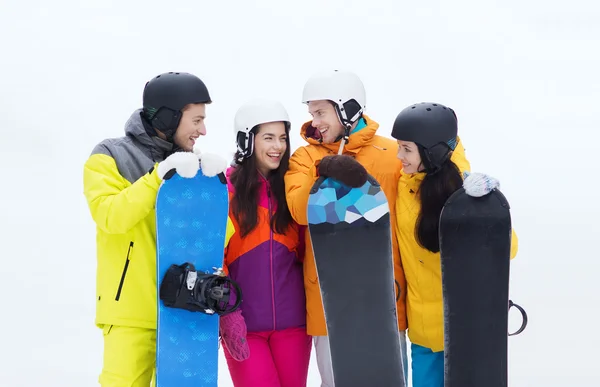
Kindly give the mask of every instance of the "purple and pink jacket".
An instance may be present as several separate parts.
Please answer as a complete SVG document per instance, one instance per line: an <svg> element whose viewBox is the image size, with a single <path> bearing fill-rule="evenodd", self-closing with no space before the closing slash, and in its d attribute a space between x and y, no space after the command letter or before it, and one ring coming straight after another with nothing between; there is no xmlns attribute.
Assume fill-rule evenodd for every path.
<svg viewBox="0 0 600 387"><path fill-rule="evenodd" d="M230 207L230 217L234 225L235 231L225 250L224 266L230 277L239 284L242 290L243 298L241 309L249 332L260 332L286 329L296 327L306 327L306 303L303 280L304 228L293 222L284 235L278 234L270 229L269 220L277 207L276 199L272 197L269 182L261 176L261 183L258 204L258 225L242 239L239 225ZM234 167L228 169L226 173L228 184L230 203L235 195L235 190L230 180Z"/></svg>

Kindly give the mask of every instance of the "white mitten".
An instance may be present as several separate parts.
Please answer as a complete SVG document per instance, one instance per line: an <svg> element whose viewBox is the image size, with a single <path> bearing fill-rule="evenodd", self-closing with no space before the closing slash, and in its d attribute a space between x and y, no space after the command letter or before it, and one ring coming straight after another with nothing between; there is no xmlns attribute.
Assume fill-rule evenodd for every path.
<svg viewBox="0 0 600 387"><path fill-rule="evenodd" d="M470 196L476 197L480 197L489 194L493 189L501 187L498 180L488 175L481 173L474 173L464 172L463 177L464 175L463 189L464 187L466 193Z"/></svg>
<svg viewBox="0 0 600 387"><path fill-rule="evenodd" d="M157 171L160 178L164 180L168 180L176 173L185 178L192 178L196 176L199 168L199 162L198 157L195 153L189 152L175 152L169 156L163 161L158 164Z"/></svg>
<svg viewBox="0 0 600 387"><path fill-rule="evenodd" d="M200 159L200 165L202 174L208 177L212 177L225 172L229 165L229 163L222 157L216 154L210 153L202 153L199 147L195 146L193 150L194 154Z"/></svg>

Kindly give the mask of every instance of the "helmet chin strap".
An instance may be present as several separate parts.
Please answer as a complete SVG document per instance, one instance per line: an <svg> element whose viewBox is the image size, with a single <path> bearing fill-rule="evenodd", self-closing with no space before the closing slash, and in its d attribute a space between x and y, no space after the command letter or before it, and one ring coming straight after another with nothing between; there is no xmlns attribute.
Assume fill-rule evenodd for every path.
<svg viewBox="0 0 600 387"><path fill-rule="evenodd" d="M360 117L362 113L362 109L358 110L351 119L348 119L347 114L347 109L345 108L340 109L339 105L335 104L334 103L334 107L338 116L339 121L344 127L344 133L341 137L340 146L338 150L338 155L342 155L345 146L348 142L353 123L357 121Z"/></svg>
<svg viewBox="0 0 600 387"><path fill-rule="evenodd" d="M338 151L338 155L342 155L343 154L343 150L345 145L345 139L342 139L340 143L340 145Z"/></svg>
<svg viewBox="0 0 600 387"><path fill-rule="evenodd" d="M348 142L351 128L351 124L347 123L345 125L344 134L341 138L340 145L338 151L338 155L342 155L343 153L344 148L347 143Z"/></svg>

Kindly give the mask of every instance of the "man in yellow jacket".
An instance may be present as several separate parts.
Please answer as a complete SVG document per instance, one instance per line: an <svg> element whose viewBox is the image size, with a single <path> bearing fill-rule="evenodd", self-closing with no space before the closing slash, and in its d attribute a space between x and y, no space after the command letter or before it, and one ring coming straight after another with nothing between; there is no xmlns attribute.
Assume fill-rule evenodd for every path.
<svg viewBox="0 0 600 387"><path fill-rule="evenodd" d="M195 177L201 163L204 174L216 174L226 169L228 163L218 156L205 154L201 156L191 152L197 139L205 134L205 105L212 102L204 82L195 76L187 73L165 73L154 78L145 85L143 96L143 109L135 110L125 125L125 137L104 140L96 145L85 164L83 177L84 193L97 230L96 325L103 330L104 342L103 370L98 380L103 387L130 386L148 387L151 383L155 365L155 348L157 321L155 199L162 181L177 172L184 177Z"/></svg>
<svg viewBox="0 0 600 387"><path fill-rule="evenodd" d="M332 177L350 186L361 186L366 180L366 173L371 174L380 184L389 202L391 221L394 222L395 201L398 180L400 176L401 164L396 155L396 145L394 141L376 134L380 125L364 114L367 94L361 81L354 73L334 70L314 74L305 84L302 101L308 105L308 110L313 119L302 126L301 135L309 144L298 148L291 157L285 179L288 205L295 221L302 225L307 225L307 207L309 192L319 175ZM306 233L306 256L304 262L304 279L307 302L307 333L313 336L318 366L322 381L321 387L334 387L333 375L323 306L309 234ZM405 297L405 282L395 235L392 239L394 256L395 277L400 289L397 308L401 345L403 349L404 367L407 367L405 332L407 326L404 303Z"/></svg>

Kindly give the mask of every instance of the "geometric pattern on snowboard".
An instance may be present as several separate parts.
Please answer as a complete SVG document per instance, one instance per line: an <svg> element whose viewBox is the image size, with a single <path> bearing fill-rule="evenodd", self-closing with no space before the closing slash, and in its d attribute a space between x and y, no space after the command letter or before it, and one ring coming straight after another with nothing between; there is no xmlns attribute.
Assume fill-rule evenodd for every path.
<svg viewBox="0 0 600 387"><path fill-rule="evenodd" d="M510 256L512 230L509 204L504 195L497 189L482 197L471 197L461 188L447 199L440 216L440 241L444 318L445 387L468 387L472 386L507 387L507 358Z"/></svg>
<svg viewBox="0 0 600 387"><path fill-rule="evenodd" d="M370 222L374 222L389 212L388 203L384 193L379 187L374 185L369 182L358 188L351 189L340 182L330 178L320 180L319 189L310 195L308 206L308 213L311 220L311 224L318 224L325 223L336 224L341 222L352 223L363 218Z"/></svg>
<svg viewBox="0 0 600 387"><path fill-rule="evenodd" d="M362 187L352 188L332 178L320 177L311 188L307 209L308 224L327 327L335 385L343 387L376 386L404 386L401 352L398 335L398 328L389 207L387 199L379 184L373 177L369 176L367 181Z"/></svg>
<svg viewBox="0 0 600 387"><path fill-rule="evenodd" d="M190 261L199 272L214 273L213 267L222 268L228 212L228 191L222 175L208 178L199 170L195 178L183 178L177 174L162 183L159 189L156 202L157 260L157 300L158 304L156 354L156 387L163 387L217 387L218 378L219 316L167 307L162 302L158 296L161 282L167 269L173 264L179 265Z"/></svg>

